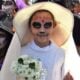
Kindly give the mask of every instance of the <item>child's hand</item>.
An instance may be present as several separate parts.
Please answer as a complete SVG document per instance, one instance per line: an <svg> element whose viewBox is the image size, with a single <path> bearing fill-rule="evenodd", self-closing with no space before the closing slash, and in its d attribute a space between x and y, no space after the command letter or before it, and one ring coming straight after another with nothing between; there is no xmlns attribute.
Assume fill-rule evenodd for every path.
<svg viewBox="0 0 80 80"><path fill-rule="evenodd" d="M73 80L73 79L72 75L68 72L66 76L65 76L63 80Z"/></svg>

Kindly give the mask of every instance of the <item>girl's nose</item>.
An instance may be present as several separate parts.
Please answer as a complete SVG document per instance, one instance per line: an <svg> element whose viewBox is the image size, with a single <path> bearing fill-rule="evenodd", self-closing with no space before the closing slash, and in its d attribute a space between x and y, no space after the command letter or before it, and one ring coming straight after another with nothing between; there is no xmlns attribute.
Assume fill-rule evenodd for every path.
<svg viewBox="0 0 80 80"><path fill-rule="evenodd" d="M40 31L41 32L45 32L45 30L44 26L41 26Z"/></svg>

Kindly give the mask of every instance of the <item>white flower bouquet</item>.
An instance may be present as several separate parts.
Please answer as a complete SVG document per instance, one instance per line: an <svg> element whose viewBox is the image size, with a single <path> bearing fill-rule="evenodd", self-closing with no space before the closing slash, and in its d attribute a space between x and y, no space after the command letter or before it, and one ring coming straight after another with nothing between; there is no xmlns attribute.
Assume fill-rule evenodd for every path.
<svg viewBox="0 0 80 80"><path fill-rule="evenodd" d="M21 55L23 56L20 56L17 60L12 63L11 67L11 71L17 75L19 77L24 79L19 79L22 80L45 80L46 72L45 68L44 70L42 64L42 63L39 59L35 59L30 56L26 55Z"/></svg>

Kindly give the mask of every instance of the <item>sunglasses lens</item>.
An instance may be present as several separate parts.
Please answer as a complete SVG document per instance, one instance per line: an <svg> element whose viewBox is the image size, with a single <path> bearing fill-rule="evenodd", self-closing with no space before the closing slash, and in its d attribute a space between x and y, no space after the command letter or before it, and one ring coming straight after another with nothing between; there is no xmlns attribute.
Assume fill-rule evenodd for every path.
<svg viewBox="0 0 80 80"><path fill-rule="evenodd" d="M47 29L51 27L52 26L52 22L46 22L44 25L45 28Z"/></svg>
<svg viewBox="0 0 80 80"><path fill-rule="evenodd" d="M40 27L41 29L41 24L38 22L33 22L32 26L35 28L39 29Z"/></svg>

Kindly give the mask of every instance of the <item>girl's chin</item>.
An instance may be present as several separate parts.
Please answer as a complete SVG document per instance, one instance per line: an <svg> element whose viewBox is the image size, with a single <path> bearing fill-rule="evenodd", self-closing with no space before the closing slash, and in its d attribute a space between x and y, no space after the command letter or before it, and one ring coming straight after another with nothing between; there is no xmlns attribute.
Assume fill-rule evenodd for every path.
<svg viewBox="0 0 80 80"><path fill-rule="evenodd" d="M38 40L40 41L36 41L41 44L45 44L49 43L49 41L43 40Z"/></svg>
<svg viewBox="0 0 80 80"><path fill-rule="evenodd" d="M46 40L48 40L48 37L40 37L37 39L45 41Z"/></svg>

